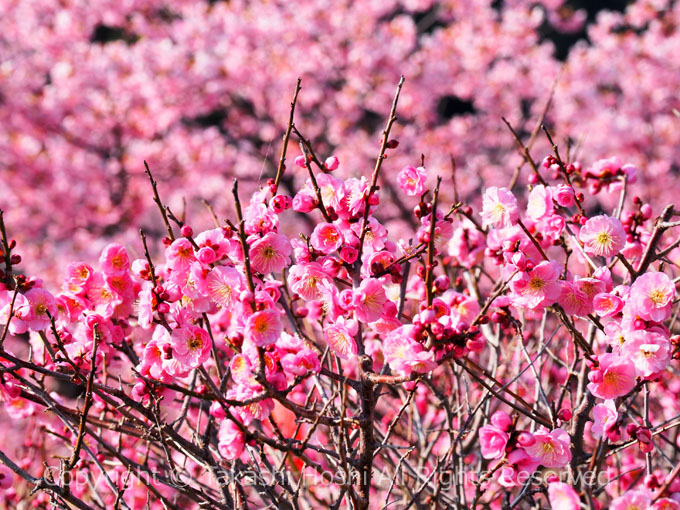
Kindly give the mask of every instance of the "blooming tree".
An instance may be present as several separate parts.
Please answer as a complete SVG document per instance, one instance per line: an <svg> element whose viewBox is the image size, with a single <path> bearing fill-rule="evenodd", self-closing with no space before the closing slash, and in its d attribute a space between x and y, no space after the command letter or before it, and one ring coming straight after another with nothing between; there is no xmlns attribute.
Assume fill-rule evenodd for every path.
<svg viewBox="0 0 680 510"><path fill-rule="evenodd" d="M321 158L313 140L300 136L295 111L300 85L296 88L275 176L244 199L233 181L231 215L199 233L163 201L163 191L147 166L150 189L166 230L158 257L143 230L134 247L108 243L96 264L74 261L65 266L60 290L16 269L22 260L9 223L0 215L4 268L0 286L0 401L17 428L0 442L0 499L6 507L151 509L208 508L537 508L680 508L676 358L680 353L676 320L680 213L672 204L657 210L633 194L636 168L609 158L587 166L562 155L547 127L541 130L553 152L537 162L512 125L531 177L524 195L510 171L505 185L491 186L470 201L457 195L457 175L428 172L426 158L395 169L405 134L396 117L404 80L400 79L371 173L342 178L343 157ZM380 184L383 171L397 173L399 201L409 211L410 235L396 236L381 212L394 206ZM308 177L289 194L281 184L298 167ZM299 141L301 157L288 156L290 140ZM597 202L586 190L595 188L609 200Z"/></svg>

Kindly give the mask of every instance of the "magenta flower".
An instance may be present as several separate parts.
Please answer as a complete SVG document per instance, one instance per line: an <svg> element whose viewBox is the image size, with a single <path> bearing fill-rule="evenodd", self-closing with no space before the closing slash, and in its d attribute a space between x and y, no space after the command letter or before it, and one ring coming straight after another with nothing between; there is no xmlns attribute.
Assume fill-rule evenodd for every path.
<svg viewBox="0 0 680 510"><path fill-rule="evenodd" d="M366 278L361 283L359 288L355 289L352 303L357 319L363 322L373 322L379 319L383 312L383 308L387 299L383 284L379 279L373 278Z"/></svg>
<svg viewBox="0 0 680 510"><path fill-rule="evenodd" d="M190 369L196 368L203 364L209 357L212 346L212 342L207 332L203 329L199 327L190 325L178 328L172 331L171 340L173 358L178 361L186 367Z"/></svg>
<svg viewBox="0 0 680 510"><path fill-rule="evenodd" d="M563 467L571 460L570 441L569 434L564 430L559 428L549 432L546 428L542 428L533 434L536 441L532 445L523 447L528 455L545 467L552 468L559 468Z"/></svg>
<svg viewBox="0 0 680 510"><path fill-rule="evenodd" d="M613 399L627 394L635 387L636 381L636 372L635 365L627 359L621 358L613 353L604 354L599 357L599 369L591 372L588 375L590 382L587 387L590 392L597 397L605 399Z"/></svg>
<svg viewBox="0 0 680 510"><path fill-rule="evenodd" d="M99 260L102 272L106 275L112 275L114 276L126 274L129 270L130 266L130 261L126 249L122 246L118 244L110 244L104 248L104 249Z"/></svg>
<svg viewBox="0 0 680 510"><path fill-rule="evenodd" d="M225 419L220 426L218 434L218 451L226 460L234 460L240 457L245 448L245 438L239 427L230 419Z"/></svg>
<svg viewBox="0 0 680 510"><path fill-rule="evenodd" d="M291 245L288 239L285 235L269 232L261 238L257 240L250 245L249 252L252 268L256 271L262 274L267 274L281 271L290 264L290 255L292 251Z"/></svg>
<svg viewBox="0 0 680 510"><path fill-rule="evenodd" d="M667 319L671 314L672 303L675 293L675 286L666 274L659 272L651 272L643 275L636 279L631 287L630 294L630 302L634 311L634 314L645 320L657 322L661 322Z"/></svg>
<svg viewBox="0 0 680 510"><path fill-rule="evenodd" d="M493 226L499 228L507 227L516 224L519 218L519 209L517 200L511 191L506 188L489 187L486 191L483 198L483 209L481 214L483 219L484 226Z"/></svg>
<svg viewBox="0 0 680 510"><path fill-rule="evenodd" d="M488 424L480 428L479 435L482 457L486 459L499 459L505 455L505 449L509 439L508 435L504 430L494 425Z"/></svg>
<svg viewBox="0 0 680 510"><path fill-rule="evenodd" d="M604 403L595 405L593 409L593 414L594 422L591 428L591 432L594 438L599 439L604 434L608 432L611 428L615 426L618 417L618 413L616 409L616 405L614 400L606 400Z"/></svg>
<svg viewBox="0 0 680 510"><path fill-rule="evenodd" d="M515 300L516 304L532 309L553 304L560 296L562 292L562 287L559 282L560 270L559 266L555 262L544 261L534 267L531 271L523 273L511 282L511 288L515 295Z"/></svg>
<svg viewBox="0 0 680 510"><path fill-rule="evenodd" d="M605 257L611 257L619 253L624 247L626 243L626 234L620 220L616 218L604 215L599 215L588 219L586 223L580 231L579 236L580 241L584 244L584 250L588 253Z"/></svg>
<svg viewBox="0 0 680 510"><path fill-rule="evenodd" d="M339 249L344 243L343 235L340 229L335 225L331 223L321 223L316 225L310 239L312 247L316 250L324 254L329 254Z"/></svg>
<svg viewBox="0 0 680 510"><path fill-rule="evenodd" d="M256 312L249 317L246 323L245 332L246 336L250 338L256 345L261 347L275 343L279 338L283 330L279 314L276 310L270 309Z"/></svg>
<svg viewBox="0 0 680 510"><path fill-rule="evenodd" d="M397 183L405 194L412 196L422 195L425 191L425 183L427 178L427 174L424 167L419 167L407 166L402 169L397 176Z"/></svg>

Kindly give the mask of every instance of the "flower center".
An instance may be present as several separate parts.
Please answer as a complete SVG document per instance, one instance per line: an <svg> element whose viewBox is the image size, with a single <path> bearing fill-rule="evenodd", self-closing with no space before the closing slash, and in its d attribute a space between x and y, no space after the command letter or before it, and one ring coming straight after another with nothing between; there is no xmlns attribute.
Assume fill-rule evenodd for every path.
<svg viewBox="0 0 680 510"><path fill-rule="evenodd" d="M607 232L599 232L601 233L597 234L596 239L597 243L602 246L609 246L612 242L612 236Z"/></svg>
<svg viewBox="0 0 680 510"><path fill-rule="evenodd" d="M663 291L659 289L655 289L650 293L649 297L652 302L656 305L661 305L665 300L665 295Z"/></svg>
<svg viewBox="0 0 680 510"><path fill-rule="evenodd" d="M203 340L198 336L194 336L196 337L193 337L189 340L188 345L189 349L193 351L199 349L203 347Z"/></svg>
<svg viewBox="0 0 680 510"><path fill-rule="evenodd" d="M529 287L534 291L538 291L542 290L545 284L545 283L541 278L535 277L530 280Z"/></svg>

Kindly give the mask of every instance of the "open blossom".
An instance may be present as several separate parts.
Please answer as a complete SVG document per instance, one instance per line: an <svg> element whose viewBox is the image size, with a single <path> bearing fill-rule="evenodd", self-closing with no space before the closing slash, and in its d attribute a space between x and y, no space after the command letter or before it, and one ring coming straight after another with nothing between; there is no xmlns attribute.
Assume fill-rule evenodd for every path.
<svg viewBox="0 0 680 510"><path fill-rule="evenodd" d="M622 351L623 355L633 362L640 376L644 378L651 378L656 374L664 370L670 362L671 356L671 346L669 340L663 335L657 332L648 330L635 330L626 335L626 340Z"/></svg>
<svg viewBox="0 0 680 510"><path fill-rule="evenodd" d="M253 313L248 319L246 323L245 332L246 336L251 339L258 346L264 346L272 344L278 340L283 330L279 314L276 310L270 309L265 310Z"/></svg>
<svg viewBox="0 0 680 510"><path fill-rule="evenodd" d="M551 189L541 184L534 187L531 191L527 206L527 213L531 219L537 220L551 215L554 209Z"/></svg>
<svg viewBox="0 0 680 510"><path fill-rule="evenodd" d="M579 510L581 507L581 503L577 493L571 486L563 482L557 481L548 484L548 497L550 504L552 510Z"/></svg>
<svg viewBox="0 0 680 510"><path fill-rule="evenodd" d="M634 364L627 359L618 356L612 353L604 354L599 357L599 369L590 372L588 376L590 382L588 385L588 390L597 397L605 399L613 399L625 395L631 391L635 386L636 369Z"/></svg>
<svg viewBox="0 0 680 510"><path fill-rule="evenodd" d="M329 254L339 249L344 243L343 235L339 227L331 223L321 223L316 225L310 239L311 244L314 249L324 254Z"/></svg>
<svg viewBox="0 0 680 510"><path fill-rule="evenodd" d="M239 427L230 419L224 419L220 426L218 434L218 451L226 460L234 460L240 457L245 448L245 438L243 433Z"/></svg>
<svg viewBox="0 0 680 510"><path fill-rule="evenodd" d="M239 272L234 267L218 266L211 270L206 279L206 285L208 296L214 301L223 307L227 309L238 295L242 289L242 278Z"/></svg>
<svg viewBox="0 0 680 510"><path fill-rule="evenodd" d="M562 292L562 287L558 280L560 273L560 268L555 262L549 261L544 261L537 265L529 272L522 273L511 282L511 288L515 296L515 301L518 305L530 308L536 308L540 306L548 306L555 302L560 296Z"/></svg>
<svg viewBox="0 0 680 510"><path fill-rule="evenodd" d="M173 241L171 245L167 247L165 252L169 267L177 271L183 271L188 269L192 262L196 260L193 247L190 241L185 238L180 238Z"/></svg>
<svg viewBox="0 0 680 510"><path fill-rule="evenodd" d="M614 400L606 400L604 403L595 405L593 408L593 414L594 422L591 431L592 435L597 439L601 438L603 434L607 433L616 423L618 417L618 413L616 409L616 405Z"/></svg>
<svg viewBox="0 0 680 510"><path fill-rule="evenodd" d="M660 322L670 317L673 299L675 294L675 286L668 276L664 273L658 272L649 272L637 278L631 287L630 294L630 300L635 314L645 320Z"/></svg>
<svg viewBox="0 0 680 510"><path fill-rule="evenodd" d="M209 357L212 346L212 342L207 332L202 328L195 326L184 326L173 330L171 337L171 341L173 357L188 368L196 368L203 364Z"/></svg>
<svg viewBox="0 0 680 510"><path fill-rule="evenodd" d="M126 249L121 245L113 243L105 247L99 260L100 266L103 273L107 275L122 275L128 273L130 266L130 261Z"/></svg>
<svg viewBox="0 0 680 510"><path fill-rule="evenodd" d="M437 366L432 352L426 351L422 344L414 338L415 326L411 325L408 325L397 328L388 334L383 343L383 351L385 359L395 373L407 376L414 372L419 373L423 373L431 371Z"/></svg>
<svg viewBox="0 0 680 510"><path fill-rule="evenodd" d="M282 271L290 262L290 256L292 248L288 238L284 235L273 232L269 232L261 238L252 243L249 248L249 254L253 270L265 274Z"/></svg>
<svg viewBox="0 0 680 510"><path fill-rule="evenodd" d="M337 324L335 324L324 328L324 332L327 343L338 357L345 360L354 358L357 354L357 345L355 339L346 326Z"/></svg>
<svg viewBox="0 0 680 510"><path fill-rule="evenodd" d="M580 241L584 244L584 250L588 253L593 254L598 256L611 257L619 253L624 247L626 243L626 234L620 220L616 218L604 215L599 215L588 219L586 223L580 231L579 236Z"/></svg>
<svg viewBox="0 0 680 510"><path fill-rule="evenodd" d="M494 425L489 424L480 428L479 433L479 437L482 456L486 459L499 459L505 455L505 449L509 439L507 432Z"/></svg>
<svg viewBox="0 0 680 510"><path fill-rule="evenodd" d="M407 195L412 196L422 195L425 191L425 182L427 178L427 174L424 167L419 167L407 166L402 169L397 176L397 182L400 187Z"/></svg>
<svg viewBox="0 0 680 510"><path fill-rule="evenodd" d="M33 288L24 294L28 302L28 308L21 312L21 319L25 321L29 329L33 331L41 331L47 328L50 324L50 316L56 317L57 313L57 307L55 298L47 291L41 288Z"/></svg>
<svg viewBox="0 0 680 510"><path fill-rule="evenodd" d="M516 224L519 218L519 208L516 197L506 188L489 187L486 191L483 198L483 209L481 214L483 219L484 226L493 226L499 228L507 227Z"/></svg>
<svg viewBox="0 0 680 510"><path fill-rule="evenodd" d="M546 428L541 428L533 434L535 441L532 445L524 447L525 451L532 457L542 465L549 468L559 468L564 466L571 460L570 439L569 434L564 430L559 428L549 432Z"/></svg>
<svg viewBox="0 0 680 510"><path fill-rule="evenodd" d="M363 322L373 322L379 319L383 312L384 305L387 300L386 294L382 283L379 279L373 278L367 278L362 281L359 287L354 291L354 295L352 303L357 318Z"/></svg>
<svg viewBox="0 0 680 510"><path fill-rule="evenodd" d="M623 309L624 301L617 295L610 293L598 293L593 298L593 308L596 314L602 317L607 317L616 315Z"/></svg>
<svg viewBox="0 0 680 510"><path fill-rule="evenodd" d="M317 261L303 264L297 264L290 267L288 278L289 285L293 291L298 294L307 301L321 298L320 285L322 281L329 279L322 267Z"/></svg>
<svg viewBox="0 0 680 510"><path fill-rule="evenodd" d="M647 489L643 489L639 490L629 490L622 495L612 500L610 506L609 505L610 510L641 510L650 508L652 501L652 496Z"/></svg>

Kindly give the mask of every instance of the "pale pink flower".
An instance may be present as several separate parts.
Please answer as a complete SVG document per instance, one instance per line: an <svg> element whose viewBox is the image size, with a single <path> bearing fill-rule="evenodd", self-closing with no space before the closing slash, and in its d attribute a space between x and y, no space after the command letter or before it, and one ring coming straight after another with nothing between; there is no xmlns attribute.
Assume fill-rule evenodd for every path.
<svg viewBox="0 0 680 510"><path fill-rule="evenodd" d="M324 280L330 279L323 270L322 265L316 262L292 265L288 275L288 283L293 291L307 301L321 298L320 283Z"/></svg>
<svg viewBox="0 0 680 510"><path fill-rule="evenodd" d="M363 322L373 322L379 319L383 312L384 305L387 299L383 284L379 279L373 278L366 278L361 283L359 287L355 289L352 303L357 319Z"/></svg>
<svg viewBox="0 0 680 510"><path fill-rule="evenodd" d="M253 313L247 320L245 328L245 335L251 339L256 345L261 347L275 343L281 335L283 328L279 314L276 310L270 309L265 310Z"/></svg>
<svg viewBox="0 0 680 510"><path fill-rule="evenodd" d="M288 238L284 235L273 232L269 232L251 244L249 250L250 261L253 269L262 274L267 274L282 271L290 262L290 256L292 248Z"/></svg>
<svg viewBox="0 0 680 510"><path fill-rule="evenodd" d="M597 397L605 399L612 399L628 394L635 386L636 369L634 364L625 358L621 358L613 353L604 354L599 357L599 369L590 372L588 376L590 382L587 387L590 392Z"/></svg>
<svg viewBox="0 0 680 510"><path fill-rule="evenodd" d="M493 226L499 228L507 227L516 224L519 218L519 208L515 196L506 188L489 187L486 191L483 198L483 209L481 214L483 219L484 226Z"/></svg>
<svg viewBox="0 0 680 510"><path fill-rule="evenodd" d="M630 302L636 315L645 320L657 322L661 322L670 317L672 304L675 293L675 286L668 276L664 273L658 272L649 272L637 278L631 287L630 294Z"/></svg>
<svg viewBox="0 0 680 510"><path fill-rule="evenodd" d="M412 196L422 195L425 191L425 182L427 178L427 174L424 167L420 167L406 166L401 170L397 176L397 183L405 194Z"/></svg>
<svg viewBox="0 0 680 510"><path fill-rule="evenodd" d="M579 232L579 239L584 245L585 252L599 256L607 257L611 257L619 253L624 247L626 243L626 234L620 220L616 218L604 215L600 215L588 219L586 223Z"/></svg>
<svg viewBox="0 0 680 510"><path fill-rule="evenodd" d="M571 460L570 439L569 434L564 430L560 428L550 431L544 428L541 428L533 434L536 441L532 445L523 447L528 454L542 465L549 468L558 468L563 467Z"/></svg>
<svg viewBox="0 0 680 510"><path fill-rule="evenodd" d="M551 189L539 184L533 188L529 196L527 207L527 213L530 218L537 220L552 215L554 208L552 197Z"/></svg>
<svg viewBox="0 0 680 510"><path fill-rule="evenodd" d="M226 460L234 460L240 457L245 448L245 438L243 433L239 427L230 419L225 419L220 426L218 434L218 451Z"/></svg>
<svg viewBox="0 0 680 510"><path fill-rule="evenodd" d="M99 261L102 272L106 275L114 275L112 276L122 275L128 273L130 266L130 261L126 250L123 246L113 243L105 247L100 257Z"/></svg>
<svg viewBox="0 0 680 510"><path fill-rule="evenodd" d="M571 486L563 482L557 481L548 484L548 497L550 504L552 510L579 510L581 507L581 503L577 493Z"/></svg>
<svg viewBox="0 0 680 510"><path fill-rule="evenodd" d="M671 346L669 340L660 333L648 330L636 330L627 334L625 343L621 354L634 363L639 375L646 379L651 378L666 368L670 362L671 356Z"/></svg>
<svg viewBox="0 0 680 510"><path fill-rule="evenodd" d="M329 254L339 249L344 243L343 235L340 229L335 225L331 223L320 223L315 226L310 239L311 244L314 249L324 254Z"/></svg>
<svg viewBox="0 0 680 510"><path fill-rule="evenodd" d="M123 302L122 297L112 288L108 284L102 274L97 272L93 275L91 283L87 292L87 298L93 306L95 312L107 318L113 316L116 307Z"/></svg>
<svg viewBox="0 0 680 510"><path fill-rule="evenodd" d="M463 224L454 231L451 239L448 245L450 255L462 266L466 268L471 268L481 262L483 258L486 245L486 239L483 233L478 230L468 219Z"/></svg>
<svg viewBox="0 0 680 510"><path fill-rule="evenodd" d="M346 360L354 358L357 354L357 345L354 337L344 325L334 324L323 329L327 344L331 347L332 351L339 357Z"/></svg>
<svg viewBox="0 0 680 510"><path fill-rule="evenodd" d="M648 510L652 502L652 497L650 493L647 489L639 489L637 490L629 490L622 495L612 500L609 507L610 510Z"/></svg>
<svg viewBox="0 0 680 510"><path fill-rule="evenodd" d="M558 280L560 273L560 268L555 262L549 261L543 261L534 267L534 269L528 272L522 273L511 282L511 288L515 295L515 300L516 304L532 309L553 304L560 296L562 292L562 288Z"/></svg>
<svg viewBox="0 0 680 510"><path fill-rule="evenodd" d="M24 294L28 302L28 310L21 310L21 319L27 323L29 329L33 331L41 331L49 327L50 323L50 315L56 319L57 313L57 306L55 298L47 291L41 288L32 288Z"/></svg>
<svg viewBox="0 0 680 510"><path fill-rule="evenodd" d="M290 334L283 332L280 339L276 345L280 363L285 372L299 376L304 376L310 373L318 373L320 366L320 361L317 353L308 346L299 336Z"/></svg>
<svg viewBox="0 0 680 510"><path fill-rule="evenodd" d="M501 459L505 454L505 449L509 439L507 432L494 425L488 424L480 428L479 433L479 438L482 457L486 459Z"/></svg>
<svg viewBox="0 0 680 510"><path fill-rule="evenodd" d="M212 342L207 332L200 327L188 325L173 330L171 337L172 353L174 358L187 367L192 369L200 366L208 359L212 346Z"/></svg>
<svg viewBox="0 0 680 510"><path fill-rule="evenodd" d="M429 372L437 366L433 353L425 350L424 346L414 338L415 326L411 325L406 325L395 329L388 334L383 343L383 352L386 361L394 372L400 375L409 376L412 372L421 373Z"/></svg>
<svg viewBox="0 0 680 510"><path fill-rule="evenodd" d="M603 434L607 433L616 423L618 417L618 413L616 409L616 405L614 400L606 400L604 403L595 405L593 408L593 414L594 422L591 428L592 435L597 439L601 438Z"/></svg>
<svg viewBox="0 0 680 510"><path fill-rule="evenodd" d="M558 303L568 315L582 316L586 316L591 308L590 300L586 294L578 288L574 282L565 281L561 281L561 293L557 301Z"/></svg>
<svg viewBox="0 0 680 510"><path fill-rule="evenodd" d="M206 283L207 293L210 298L227 310L243 288L242 277L238 271L233 267L219 266L212 269L206 278Z"/></svg>

